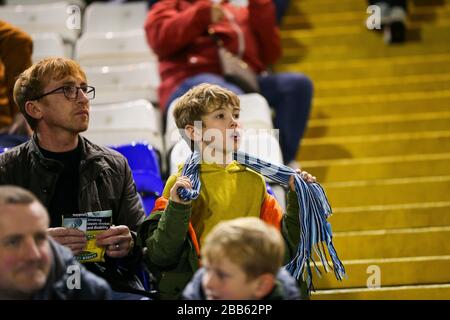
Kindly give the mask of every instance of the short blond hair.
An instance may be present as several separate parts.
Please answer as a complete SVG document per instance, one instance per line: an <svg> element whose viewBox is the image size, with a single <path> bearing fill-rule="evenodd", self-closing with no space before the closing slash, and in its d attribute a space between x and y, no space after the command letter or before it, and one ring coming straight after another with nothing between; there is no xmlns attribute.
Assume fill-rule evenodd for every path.
<svg viewBox="0 0 450 320"><path fill-rule="evenodd" d="M228 90L217 85L203 83L192 88L177 100L173 113L177 127L180 129L184 129L188 125L194 125L194 121L201 121L201 117L220 108L240 108L240 101L237 95L229 90Z"/></svg>
<svg viewBox="0 0 450 320"><path fill-rule="evenodd" d="M86 80L86 75L77 62L71 59L63 57L48 57L36 63L21 73L15 83L13 94L14 96L14 100L30 126L32 129L36 129L37 122L34 118L28 115L25 109L25 105L27 101L30 101L43 94L44 87L52 80L60 80L68 76L72 76L79 77Z"/></svg>
<svg viewBox="0 0 450 320"><path fill-rule="evenodd" d="M202 257L209 261L219 261L224 257L228 258L231 262L241 267L249 280L254 279L263 274L267 273L276 275L282 265L284 256L285 245L280 232L274 227L257 218L251 217L246 217L225 221L217 224L206 238L202 250Z"/></svg>

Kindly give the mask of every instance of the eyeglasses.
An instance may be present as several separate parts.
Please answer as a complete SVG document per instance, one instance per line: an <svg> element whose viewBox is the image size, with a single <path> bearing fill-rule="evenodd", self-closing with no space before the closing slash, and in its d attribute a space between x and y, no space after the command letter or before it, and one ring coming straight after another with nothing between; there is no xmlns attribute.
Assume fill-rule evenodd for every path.
<svg viewBox="0 0 450 320"><path fill-rule="evenodd" d="M50 94L61 93L57 91L62 91L67 99L71 100L75 100L77 99L79 90L83 91L83 92L87 97L90 101L91 100L95 98L95 88L91 86L85 86L81 87L73 86L69 86L65 85L67 86L62 86L51 91L43 94L31 100L38 100Z"/></svg>

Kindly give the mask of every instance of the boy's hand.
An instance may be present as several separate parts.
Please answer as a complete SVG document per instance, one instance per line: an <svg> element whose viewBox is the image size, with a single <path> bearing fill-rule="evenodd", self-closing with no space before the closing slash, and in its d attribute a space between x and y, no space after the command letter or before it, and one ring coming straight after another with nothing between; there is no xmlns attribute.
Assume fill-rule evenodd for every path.
<svg viewBox="0 0 450 320"><path fill-rule="evenodd" d="M316 181L316 177L312 175L305 171L302 171L299 169L296 170L297 173L305 182L310 183L315 183ZM295 192L294 176L291 176L289 183L290 189Z"/></svg>
<svg viewBox="0 0 450 320"><path fill-rule="evenodd" d="M184 204L189 204L192 202L190 201L185 201L180 198L177 192L178 188L182 187L183 188L188 189L192 189L192 185L190 180L189 178L185 176L180 176L182 177L178 177L175 183L172 187L170 191L170 196L169 200L170 200L177 203Z"/></svg>

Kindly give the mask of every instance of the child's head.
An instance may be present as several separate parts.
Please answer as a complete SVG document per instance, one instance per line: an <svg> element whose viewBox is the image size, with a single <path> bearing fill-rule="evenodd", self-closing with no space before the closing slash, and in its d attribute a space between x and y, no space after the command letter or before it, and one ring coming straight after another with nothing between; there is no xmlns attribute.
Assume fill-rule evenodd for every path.
<svg viewBox="0 0 450 320"><path fill-rule="evenodd" d="M284 254L284 243L280 232L274 227L269 225L257 218L239 218L218 224L205 239L205 243L202 249L202 262L205 269L202 285L207 299L261 299L270 293L273 289L277 273L282 265Z"/></svg>
<svg viewBox="0 0 450 320"><path fill-rule="evenodd" d="M240 104L239 98L232 92L219 86L210 84L201 84L194 87L178 99L173 112L176 123L184 138L192 142L202 142L199 145L205 156L205 150L209 149L210 153L224 153L232 152L237 150L239 146L241 133L239 120ZM201 126L195 124L201 121Z"/></svg>

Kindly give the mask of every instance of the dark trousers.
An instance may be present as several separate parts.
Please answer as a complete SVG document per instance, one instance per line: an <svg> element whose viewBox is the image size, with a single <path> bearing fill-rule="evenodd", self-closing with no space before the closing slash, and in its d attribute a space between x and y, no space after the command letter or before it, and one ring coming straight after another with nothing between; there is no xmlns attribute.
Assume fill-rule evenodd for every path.
<svg viewBox="0 0 450 320"><path fill-rule="evenodd" d="M387 3L390 7L398 6L403 7L406 11L407 9L407 1L405 0L370 0L367 2L371 5L373 5L377 3L383 2Z"/></svg>

